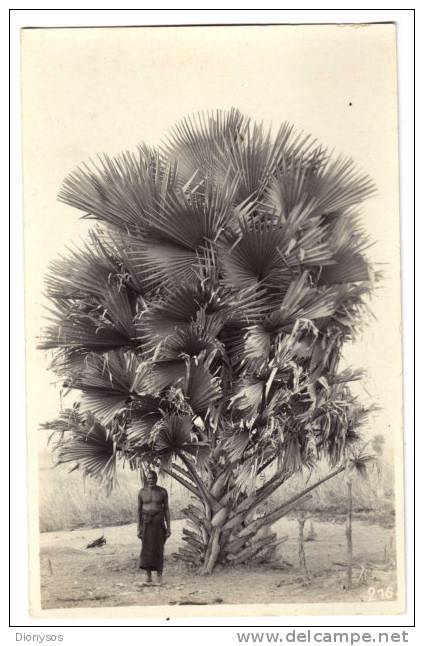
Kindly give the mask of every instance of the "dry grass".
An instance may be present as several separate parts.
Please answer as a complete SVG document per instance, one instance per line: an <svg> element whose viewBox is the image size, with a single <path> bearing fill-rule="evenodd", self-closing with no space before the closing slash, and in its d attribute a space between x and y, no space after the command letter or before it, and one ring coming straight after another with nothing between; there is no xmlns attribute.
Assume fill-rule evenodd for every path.
<svg viewBox="0 0 424 646"><path fill-rule="evenodd" d="M392 470L387 463L380 476L373 471L366 480L356 476L353 481L353 508L356 518L380 524L387 527L393 527L395 522L394 507L393 474ZM312 492L311 498L305 503L299 502L299 510L303 510L322 519L339 519L343 522L346 511L347 497L346 499L347 488L344 474L343 473L324 483ZM327 472L323 468L308 481L306 474L293 476L279 491L275 493L267 503L271 508L290 498L307 486L312 484Z"/></svg>
<svg viewBox="0 0 424 646"><path fill-rule="evenodd" d="M42 451L40 464L40 532L70 530L85 527L100 527L121 525L136 522L137 495L140 484L138 474L127 469L123 469L118 476L119 485L109 496L94 482L89 479L84 481L79 471L69 473L67 467L61 466L53 469L49 451ZM357 517L391 527L394 523L394 498L392 488L392 474L390 469L386 467L380 480L373 474L369 480L356 479L353 486L354 508ZM346 485L342 474L313 491L312 499L307 503L307 511L322 518L343 518L346 508ZM173 519L182 518L182 509L189 503L189 495L186 490L173 480L168 478L161 483L168 489L170 501L171 515ZM272 508L294 495L305 486L306 476L299 475L292 478L267 501L266 505Z"/></svg>
<svg viewBox="0 0 424 646"><path fill-rule="evenodd" d="M83 527L102 527L132 523L136 521L137 508L137 496L140 485L138 474L127 470L122 470L118 477L119 485L108 497L100 486L88 478L84 481L79 471L69 473L67 468L59 466L54 468L47 467L40 469L40 488L39 513L40 531L44 532L64 530L70 530ZM187 494L176 482L164 482L169 492L172 518L181 518L181 510L187 503Z"/></svg>
<svg viewBox="0 0 424 646"><path fill-rule="evenodd" d="M88 480L84 481L78 472L68 474L66 469L60 467L50 470L42 469L40 473L40 532L80 528L85 526L96 527L103 527L112 523L118 525L136 521L136 512L137 480L127 476L121 479L121 485L109 496L95 483Z"/></svg>

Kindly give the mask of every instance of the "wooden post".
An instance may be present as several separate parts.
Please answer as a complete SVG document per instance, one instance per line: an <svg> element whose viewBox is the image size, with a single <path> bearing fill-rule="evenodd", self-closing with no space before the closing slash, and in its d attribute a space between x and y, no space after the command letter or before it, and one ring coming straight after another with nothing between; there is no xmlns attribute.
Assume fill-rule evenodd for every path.
<svg viewBox="0 0 424 646"><path fill-rule="evenodd" d="M298 517L298 525L299 529L298 540L298 553L299 565L303 572L307 580L310 580L310 575L307 566L306 562L306 558L304 544L304 528L306 520L306 514L301 512Z"/></svg>
<svg viewBox="0 0 424 646"><path fill-rule="evenodd" d="M353 504L352 497L352 484L350 481L347 482L348 496L346 522L347 556L348 561L347 576L347 583L346 587L350 590L352 587L353 556L352 526L352 508Z"/></svg>

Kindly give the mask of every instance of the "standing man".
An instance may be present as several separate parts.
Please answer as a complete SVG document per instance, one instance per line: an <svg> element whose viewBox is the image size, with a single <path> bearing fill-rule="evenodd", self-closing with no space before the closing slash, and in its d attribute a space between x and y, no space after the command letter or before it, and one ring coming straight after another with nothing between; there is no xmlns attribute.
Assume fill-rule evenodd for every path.
<svg viewBox="0 0 424 646"><path fill-rule="evenodd" d="M167 538L171 535L170 524L170 516L167 490L157 485L157 473L151 469L147 476L145 488L140 489L138 497L138 537L142 542L140 561L140 568L146 571L147 583L152 583L152 570L156 571L158 584L162 583L164 544Z"/></svg>

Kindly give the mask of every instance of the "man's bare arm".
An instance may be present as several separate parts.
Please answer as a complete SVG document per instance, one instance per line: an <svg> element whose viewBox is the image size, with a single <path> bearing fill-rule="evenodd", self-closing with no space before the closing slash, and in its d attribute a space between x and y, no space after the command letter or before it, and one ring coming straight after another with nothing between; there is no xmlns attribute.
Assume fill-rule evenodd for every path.
<svg viewBox="0 0 424 646"><path fill-rule="evenodd" d="M141 494L141 491L139 491L138 498L138 517L137 534L138 538L142 538L142 510L143 502Z"/></svg>
<svg viewBox="0 0 424 646"><path fill-rule="evenodd" d="M170 536L171 532L170 515L170 513L168 501L168 494L166 490L164 488L164 497L163 501L164 513L166 524L167 532L167 536Z"/></svg>

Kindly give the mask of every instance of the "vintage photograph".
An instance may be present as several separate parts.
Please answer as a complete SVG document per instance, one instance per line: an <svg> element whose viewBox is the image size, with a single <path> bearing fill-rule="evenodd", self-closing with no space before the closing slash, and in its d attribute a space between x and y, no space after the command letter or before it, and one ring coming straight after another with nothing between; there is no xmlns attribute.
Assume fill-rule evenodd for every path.
<svg viewBox="0 0 424 646"><path fill-rule="evenodd" d="M394 24L22 29L22 76L27 358L27 407L30 492L31 612L35 615L106 616L251 615L320 614L383 614L404 612L402 371L397 133L396 29Z"/></svg>

